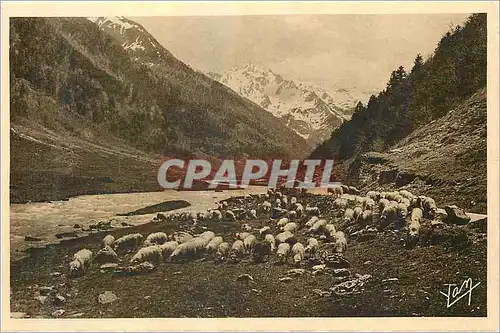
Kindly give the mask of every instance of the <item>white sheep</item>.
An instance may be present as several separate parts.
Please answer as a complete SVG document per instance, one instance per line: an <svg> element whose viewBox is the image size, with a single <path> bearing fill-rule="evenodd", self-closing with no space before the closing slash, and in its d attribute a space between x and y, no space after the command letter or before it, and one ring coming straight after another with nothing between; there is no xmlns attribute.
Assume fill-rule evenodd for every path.
<svg viewBox="0 0 500 333"><path fill-rule="evenodd" d="M98 262L99 264L110 263L114 263L119 261L119 259L115 251L113 250L111 246L107 245L106 246L99 250L96 255L94 259L94 261Z"/></svg>
<svg viewBox="0 0 500 333"><path fill-rule="evenodd" d="M296 242L292 248L292 250L293 260L295 264L299 264L301 261L305 259L305 248L302 243Z"/></svg>
<svg viewBox="0 0 500 333"><path fill-rule="evenodd" d="M368 225L373 223L373 214L372 210L364 210L359 219L358 218L358 223L362 224L363 225Z"/></svg>
<svg viewBox="0 0 500 333"><path fill-rule="evenodd" d="M329 223L325 225L324 229L325 235L330 236L330 235L334 235L336 233L336 229L334 224Z"/></svg>
<svg viewBox="0 0 500 333"><path fill-rule="evenodd" d="M162 262L163 260L162 251L160 247L156 245L151 245L153 246L142 247L144 248L139 249L137 253L134 255L130 261L132 264L136 264L148 261L154 264L158 264Z"/></svg>
<svg viewBox="0 0 500 333"><path fill-rule="evenodd" d="M320 214L320 209L316 206L313 207L307 206L306 205L305 210L306 214L310 216L319 216Z"/></svg>
<svg viewBox="0 0 500 333"><path fill-rule="evenodd" d="M426 196L423 202L423 207L425 212L428 216L433 217L436 215L438 209L434 199Z"/></svg>
<svg viewBox="0 0 500 333"><path fill-rule="evenodd" d="M229 243L225 242L224 242L220 244L215 255L217 261L223 261L228 255L230 250L230 246Z"/></svg>
<svg viewBox="0 0 500 333"><path fill-rule="evenodd" d="M243 241L246 252L250 254L252 251L255 245L257 240L255 236L253 235L248 235Z"/></svg>
<svg viewBox="0 0 500 333"><path fill-rule="evenodd" d="M297 199L294 195L294 197L291 197L290 201L290 205L295 205L297 203Z"/></svg>
<svg viewBox="0 0 500 333"><path fill-rule="evenodd" d="M292 233L293 233L297 230L298 226L297 224L293 222L290 222L286 224L286 225L282 227L282 231L288 231Z"/></svg>
<svg viewBox="0 0 500 333"><path fill-rule="evenodd" d="M230 258L232 262L236 261L240 259L244 253L244 245L243 241L239 240L236 240L233 244L230 251Z"/></svg>
<svg viewBox="0 0 500 333"><path fill-rule="evenodd" d="M136 234L129 234L121 237L116 240L114 246L115 251L130 251L138 247L142 243L143 239L143 235L138 233L134 233Z"/></svg>
<svg viewBox="0 0 500 333"><path fill-rule="evenodd" d="M364 203L363 208L365 210L373 210L375 207L375 201L371 198L367 199Z"/></svg>
<svg viewBox="0 0 500 333"><path fill-rule="evenodd" d="M291 210L286 213L286 217L291 220L296 220L298 215L296 211L295 210Z"/></svg>
<svg viewBox="0 0 500 333"><path fill-rule="evenodd" d="M180 244L182 243L186 243L193 239L193 236L186 232L180 231L173 233L170 238L172 240L174 240Z"/></svg>
<svg viewBox="0 0 500 333"><path fill-rule="evenodd" d="M168 241L163 244L159 245L160 251L161 249L163 259L165 260L169 258L170 256L176 249L179 245L176 241Z"/></svg>
<svg viewBox="0 0 500 333"><path fill-rule="evenodd" d="M380 192L374 191L368 191L366 195L366 197L370 198L375 201L378 200L379 200L380 196Z"/></svg>
<svg viewBox="0 0 500 333"><path fill-rule="evenodd" d="M73 260L69 263L69 272L71 276L79 275L83 275L89 267L91 265L93 252L87 249L82 249L74 254L73 256Z"/></svg>
<svg viewBox="0 0 500 333"><path fill-rule="evenodd" d="M378 203L379 212L382 212L385 207L390 204L390 201L385 198L381 198Z"/></svg>
<svg viewBox="0 0 500 333"><path fill-rule="evenodd" d="M163 232L154 232L156 233L152 233L147 236L145 241L144 242L144 246L159 245L163 244L163 243L167 242L168 238L167 239L167 234Z"/></svg>
<svg viewBox="0 0 500 333"><path fill-rule="evenodd" d="M256 219L257 217L257 213L255 209L251 209L249 213L249 218L252 219Z"/></svg>
<svg viewBox="0 0 500 333"><path fill-rule="evenodd" d="M266 242L270 243L271 247L271 251L274 252L276 248L276 245L274 236L271 234L266 234L264 240Z"/></svg>
<svg viewBox="0 0 500 333"><path fill-rule="evenodd" d="M217 237L212 238L206 246L206 249L207 253L213 254L217 252L219 248L220 244L224 243L223 242L223 238L221 236L217 236Z"/></svg>
<svg viewBox="0 0 500 333"><path fill-rule="evenodd" d="M307 246L305 248L305 253L309 258L315 256L319 248L319 243L317 239L315 238L309 238L307 242Z"/></svg>
<svg viewBox="0 0 500 333"><path fill-rule="evenodd" d="M310 233L318 233L322 232L327 224L327 221L323 219L321 219L319 220L313 224L313 225L309 230Z"/></svg>
<svg viewBox="0 0 500 333"><path fill-rule="evenodd" d="M408 214L408 205L402 202L397 205L397 214L399 219L401 220L405 220Z"/></svg>
<svg viewBox="0 0 500 333"><path fill-rule="evenodd" d="M181 259L185 259L192 255L194 251L194 246L192 242L191 241L187 241L187 242L179 244L170 256L170 261L175 261Z"/></svg>
<svg viewBox="0 0 500 333"><path fill-rule="evenodd" d="M410 223L408 228L411 241L414 242L418 240L420 228L420 222L423 216L423 211L419 208L415 208L412 210Z"/></svg>
<svg viewBox="0 0 500 333"><path fill-rule="evenodd" d="M270 211L272 206L270 202L268 201L264 201L261 205L261 207L262 211L267 212L269 212Z"/></svg>
<svg viewBox="0 0 500 333"><path fill-rule="evenodd" d="M350 208L347 208L344 213L343 220L346 223L351 223L355 221L354 216L354 210Z"/></svg>
<svg viewBox="0 0 500 333"><path fill-rule="evenodd" d="M189 242L193 244L193 246L194 254L198 254L204 251L206 246L207 246L209 241L205 238L199 237L195 237Z"/></svg>
<svg viewBox="0 0 500 333"><path fill-rule="evenodd" d="M236 219L236 217L233 211L229 210L226 210L224 214L224 218L229 221L235 221Z"/></svg>
<svg viewBox="0 0 500 333"><path fill-rule="evenodd" d="M275 240L280 244L281 243L287 242L288 240L293 238L294 236L294 234L288 231L287 231L280 233L276 236Z"/></svg>
<svg viewBox="0 0 500 333"><path fill-rule="evenodd" d="M313 216L306 222L305 226L309 228L313 226L318 220L319 222L319 217L317 216Z"/></svg>
<svg viewBox="0 0 500 333"><path fill-rule="evenodd" d="M393 204L389 203L383 210L381 214L380 215L380 226L383 228L387 227L391 223L396 221L398 217L397 208L397 204Z"/></svg>
<svg viewBox="0 0 500 333"><path fill-rule="evenodd" d="M332 193L331 194L336 197L340 197L343 193L343 190L341 186L335 185L333 186L328 187L327 192L328 194Z"/></svg>
<svg viewBox="0 0 500 333"><path fill-rule="evenodd" d="M222 219L222 214L220 210L216 209L216 210L211 211L211 220L216 221L221 221Z"/></svg>
<svg viewBox="0 0 500 333"><path fill-rule="evenodd" d="M268 234L272 232L270 227L269 226L265 226L263 227L259 230L259 234L262 235Z"/></svg>
<svg viewBox="0 0 500 333"><path fill-rule="evenodd" d="M106 246L113 247L115 242L115 237L109 234L103 238L102 243L102 247L105 248Z"/></svg>
<svg viewBox="0 0 500 333"><path fill-rule="evenodd" d="M363 211L363 208L359 206L356 206L353 211L353 216L355 221L358 222L358 220L361 215Z"/></svg>
<svg viewBox="0 0 500 333"><path fill-rule="evenodd" d="M280 263L286 262L288 256L290 252L290 245L287 243L280 243L278 246L277 250L277 254L278 260Z"/></svg>
<svg viewBox="0 0 500 333"><path fill-rule="evenodd" d="M335 233L335 237L334 248L335 252L340 253L344 253L347 249L347 241L345 235L342 231L337 231L336 235Z"/></svg>
<svg viewBox="0 0 500 333"><path fill-rule="evenodd" d="M236 233L236 239L244 241L243 240L250 235L250 233L248 232L243 232L241 233Z"/></svg>
<svg viewBox="0 0 500 333"><path fill-rule="evenodd" d="M288 218L284 217L286 218L282 218L278 220L277 221L277 225L278 227L282 227L286 225L286 224L290 222Z"/></svg>
<svg viewBox="0 0 500 333"><path fill-rule="evenodd" d="M199 237L206 239L207 241L208 242L214 238L215 237L215 233L211 231L206 231L202 233Z"/></svg>
<svg viewBox="0 0 500 333"><path fill-rule="evenodd" d="M348 203L347 199L343 198L338 198L334 200L333 205L335 209L337 209L342 210L347 208Z"/></svg>
<svg viewBox="0 0 500 333"><path fill-rule="evenodd" d="M295 210L297 214L298 217L301 217L303 215L304 209L303 205L300 203L296 203L295 206Z"/></svg>
<svg viewBox="0 0 500 333"><path fill-rule="evenodd" d="M288 198L285 194L282 199L282 203L284 207L287 207L289 203L288 200Z"/></svg>

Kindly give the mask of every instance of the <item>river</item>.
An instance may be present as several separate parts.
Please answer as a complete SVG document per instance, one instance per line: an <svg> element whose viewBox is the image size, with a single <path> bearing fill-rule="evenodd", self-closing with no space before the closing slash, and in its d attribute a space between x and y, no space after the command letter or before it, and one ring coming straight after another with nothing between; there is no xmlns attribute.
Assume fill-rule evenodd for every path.
<svg viewBox="0 0 500 333"><path fill-rule="evenodd" d="M122 221L132 225L137 225L149 222L157 213L131 216L119 216L115 214L124 214L148 206L171 200L184 200L189 202L191 206L184 208L173 210L167 213L174 213L184 211L204 211L215 206L218 201L234 196L265 193L268 188L260 186L250 186L246 189L228 190L222 192L208 191L182 191L168 190L161 192L154 192L111 194L78 196L65 201L44 202L36 203L10 204L10 252L13 259L23 256L23 251L30 247L40 247L58 241L55 235L61 233L77 231L79 236L88 234L74 228L75 223L85 228L100 221L112 221L112 226L120 227ZM42 239L41 241L25 241L25 235Z"/></svg>

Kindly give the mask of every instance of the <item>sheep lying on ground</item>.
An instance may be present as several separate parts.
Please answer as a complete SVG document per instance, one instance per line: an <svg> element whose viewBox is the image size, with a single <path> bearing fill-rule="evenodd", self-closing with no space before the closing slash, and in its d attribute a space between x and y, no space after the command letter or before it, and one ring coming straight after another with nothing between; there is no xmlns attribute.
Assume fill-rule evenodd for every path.
<svg viewBox="0 0 500 333"><path fill-rule="evenodd" d="M114 246L115 251L125 251L129 252L135 249L140 245L142 244L143 238L142 234L136 233L134 234L129 234L121 237L116 240Z"/></svg>
<svg viewBox="0 0 500 333"><path fill-rule="evenodd" d="M73 256L73 260L69 263L69 275L72 276L83 275L91 264L92 260L92 253L90 250L86 249L82 249L74 254Z"/></svg>
<svg viewBox="0 0 500 333"><path fill-rule="evenodd" d="M215 237L215 233L211 231L206 231L202 233L199 237L203 238L203 239L207 240L208 243L211 240Z"/></svg>
<svg viewBox="0 0 500 333"><path fill-rule="evenodd" d="M160 247L156 245L152 245L154 246L149 246L141 248L132 258L130 261L132 264L136 264L148 261L149 262L155 264L160 264L163 260L162 251Z"/></svg>
<svg viewBox="0 0 500 333"><path fill-rule="evenodd" d="M193 238L193 236L186 232L180 231L172 234L170 238L172 240L174 240L179 243L179 244L188 242L189 241Z"/></svg>
<svg viewBox="0 0 500 333"><path fill-rule="evenodd" d="M318 216L314 216L312 217L306 222L305 226L309 228L313 226L318 220L319 222L319 218Z"/></svg>
<svg viewBox="0 0 500 333"><path fill-rule="evenodd" d="M170 256L170 260L175 262L176 261L189 259L189 258L194 252L194 245L191 241L187 241L187 242L179 244Z"/></svg>

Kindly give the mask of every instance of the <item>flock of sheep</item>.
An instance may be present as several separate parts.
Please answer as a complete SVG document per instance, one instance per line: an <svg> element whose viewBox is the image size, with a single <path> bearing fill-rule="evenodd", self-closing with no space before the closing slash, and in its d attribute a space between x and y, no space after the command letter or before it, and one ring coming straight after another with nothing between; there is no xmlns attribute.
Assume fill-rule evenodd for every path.
<svg viewBox="0 0 500 333"><path fill-rule="evenodd" d="M195 234L184 231L177 231L169 235L164 232L151 233L146 238L140 233L129 234L117 239L108 234L102 241L102 248L94 255L89 249L83 249L75 253L69 265L70 275L82 275L94 261L100 264L123 262L118 255L134 253L129 261L131 266L146 263L156 265L166 262L181 262L203 257L208 257L219 263L225 262L236 263L247 257L257 262L268 261L273 254L277 263L289 262L294 265L299 265L307 259L316 257L320 245L341 256L347 249L347 237L367 230L381 231L390 226L406 231L410 243L415 242L419 236L420 224L423 218L438 219L442 210L438 209L433 199L425 196L417 196L405 190L389 192L368 191L364 197L356 188L341 185L328 188L328 192L335 200L323 213L317 206L299 203L297 196L288 196L277 190L269 190L267 194L256 196L248 196L248 200L242 199L232 200L232 206L226 201L221 202L217 208L201 213L186 213L169 215L166 220L180 220L189 221L191 225L199 225L209 221L213 223L228 222L237 224L240 230L226 239L210 230ZM254 222L259 218L259 226ZM304 193L297 193L300 198Z"/></svg>

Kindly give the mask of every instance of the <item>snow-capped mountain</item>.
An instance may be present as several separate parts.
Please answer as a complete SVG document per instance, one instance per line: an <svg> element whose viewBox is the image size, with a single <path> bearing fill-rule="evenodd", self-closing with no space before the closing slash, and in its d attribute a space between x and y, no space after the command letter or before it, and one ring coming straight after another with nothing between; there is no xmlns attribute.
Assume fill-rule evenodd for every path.
<svg viewBox="0 0 500 333"><path fill-rule="evenodd" d="M332 94L323 89L302 83L298 83L284 78L270 69L266 69L252 64L248 64L242 67L235 68L223 73L206 73L212 78L229 87L242 96L246 97L285 122L293 130L308 141L311 146L315 146L330 137L331 132L344 121L349 119L356 104L359 100L346 90L339 89Z"/></svg>
<svg viewBox="0 0 500 333"><path fill-rule="evenodd" d="M88 19L96 24L101 29L119 41L124 49L130 54L133 59L149 66L157 65L173 58L172 54L164 48L160 44L146 29L136 22L128 19L122 16L117 16L115 17L90 17Z"/></svg>

